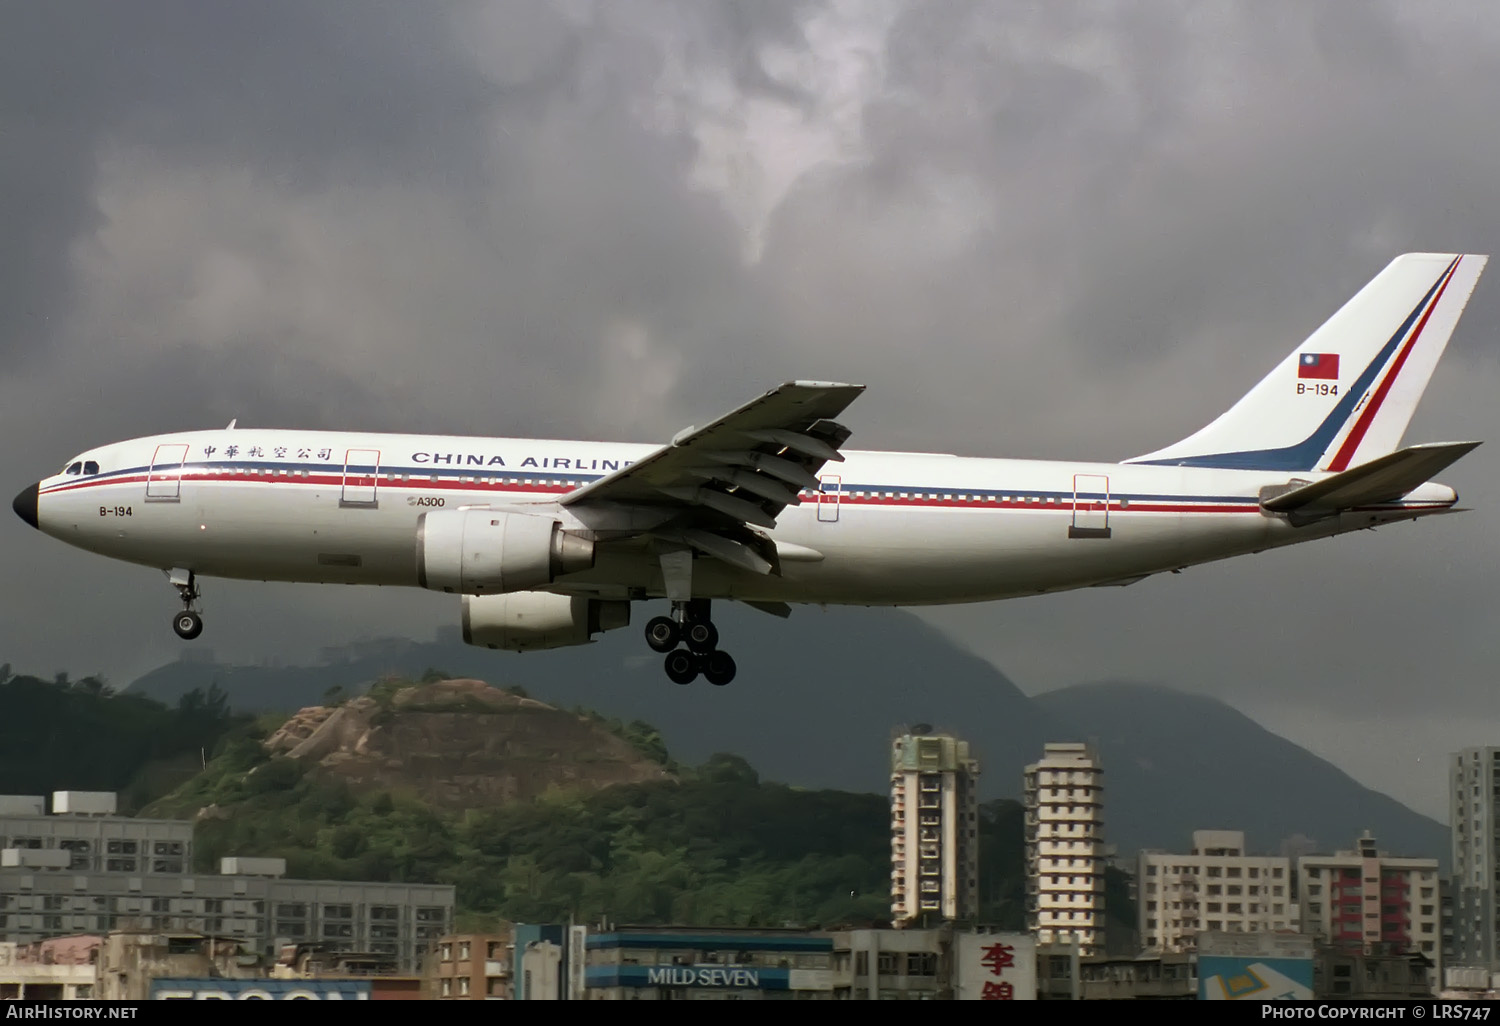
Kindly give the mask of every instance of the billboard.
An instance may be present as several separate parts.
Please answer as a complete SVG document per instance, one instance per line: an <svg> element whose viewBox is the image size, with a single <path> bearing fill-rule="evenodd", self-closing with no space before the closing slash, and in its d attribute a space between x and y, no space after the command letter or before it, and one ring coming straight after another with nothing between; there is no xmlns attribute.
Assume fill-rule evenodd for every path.
<svg viewBox="0 0 1500 1026"><path fill-rule="evenodd" d="M728 967L717 965L607 965L588 967L583 975L586 987L655 987L733 990L750 989L803 991L832 989L832 979L829 971L762 967Z"/></svg>
<svg viewBox="0 0 1500 1026"><path fill-rule="evenodd" d="M1037 991L1035 941L1027 934L955 932L954 941L955 996L961 1000L1035 1000Z"/></svg>
<svg viewBox="0 0 1500 1026"><path fill-rule="evenodd" d="M1313 996L1313 964L1312 959L1200 954L1198 960L1199 1000L1311 1000Z"/></svg>
<svg viewBox="0 0 1500 1026"><path fill-rule="evenodd" d="M152 981L150 998L154 1000L322 1000L327 1001L370 1000L372 996L371 982L367 980L327 979L246 979L200 978L182 979L158 978Z"/></svg>

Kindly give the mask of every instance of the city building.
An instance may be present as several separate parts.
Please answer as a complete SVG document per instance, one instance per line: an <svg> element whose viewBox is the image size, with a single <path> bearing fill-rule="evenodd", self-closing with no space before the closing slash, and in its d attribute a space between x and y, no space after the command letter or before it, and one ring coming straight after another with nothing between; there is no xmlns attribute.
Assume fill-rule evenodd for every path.
<svg viewBox="0 0 1500 1026"><path fill-rule="evenodd" d="M1103 841L1103 768L1092 746L1081 743L1048 743L1041 760L1024 768L1028 928L1040 946L1076 945L1083 957L1104 953L1104 896L1105 848Z"/></svg>
<svg viewBox="0 0 1500 1026"><path fill-rule="evenodd" d="M1314 998L1330 999L1386 1001L1431 998L1436 992L1436 967L1433 961L1419 953L1387 949L1382 945L1375 945L1374 950L1360 950L1330 945L1319 945L1314 958Z"/></svg>
<svg viewBox="0 0 1500 1026"><path fill-rule="evenodd" d="M319 942L333 949L393 957L402 971L414 971L431 943L451 930L455 888L447 885L364 883L284 879L285 861L278 859L223 859L220 875L192 873L192 823L184 821L140 820L92 811L37 815L31 796L0 798L0 940L22 944L68 934L108 934L117 930L173 930L229 938L269 960L286 944ZM78 791L54 794L54 808L113 807L99 799L83 802Z"/></svg>
<svg viewBox="0 0 1500 1026"><path fill-rule="evenodd" d="M1197 1000L1198 984L1192 955L1185 953L1153 953L1127 957L1105 956L1081 962L1078 999L1087 1000L1121 1000L1156 999Z"/></svg>
<svg viewBox="0 0 1500 1026"><path fill-rule="evenodd" d="M934 928L868 929L833 932L832 965L834 998L861 1000L921 999L952 999L953 995L951 944L951 927Z"/></svg>
<svg viewBox="0 0 1500 1026"><path fill-rule="evenodd" d="M567 998L582 999L586 990L582 972L587 960L585 947L588 931L586 927L570 927L559 924L515 924L512 929L513 939L512 965L513 995L516 1000L561 1000Z"/></svg>
<svg viewBox="0 0 1500 1026"><path fill-rule="evenodd" d="M1452 937L1445 954L1456 965L1500 971L1500 900L1500 853L1497 849L1497 833L1500 829L1500 747L1477 747L1460 750L1450 758L1450 822L1452 826Z"/></svg>
<svg viewBox="0 0 1500 1026"><path fill-rule="evenodd" d="M145 876L156 875L179 876L192 867L193 824L188 821L137 818L114 815L115 795L107 792L55 792L54 807L64 809L109 809L109 813L64 811L49 815L43 812L44 800L41 796L0 796L0 867L60 868L87 873L119 872ZM67 852L66 862L47 857ZM86 795L93 800L86 802L79 800Z"/></svg>
<svg viewBox="0 0 1500 1026"><path fill-rule="evenodd" d="M216 978L220 980L255 979L265 975L262 959L235 939L210 937L199 933L179 930L134 929L113 931L99 944L96 995L103 1000L141 1001L153 996L153 985L163 980Z"/></svg>
<svg viewBox="0 0 1500 1026"><path fill-rule="evenodd" d="M923 727L893 739L891 769L892 922L898 926L921 920L973 920L978 913L978 761L971 757L968 743L947 735L930 734Z"/></svg>
<svg viewBox="0 0 1500 1026"><path fill-rule="evenodd" d="M1319 937L1332 947L1348 951L1420 954L1436 967L1440 961L1440 903L1437 859L1431 858L1400 858L1379 851L1375 839L1367 832L1356 843L1355 849L1331 855L1307 855L1298 860L1297 872L1302 932Z"/></svg>
<svg viewBox="0 0 1500 1026"><path fill-rule="evenodd" d="M977 929L957 929L949 922L933 928L865 929L833 932L832 972L833 998L847 1000L1033 1000L1037 997L1035 944L1029 935L996 933Z"/></svg>
<svg viewBox="0 0 1500 1026"><path fill-rule="evenodd" d="M1292 901L1292 862L1284 856L1247 856L1243 832L1224 830L1195 830L1190 854L1141 851L1136 880L1139 933L1145 950L1156 953L1185 953L1195 951L1199 931L1260 932L1295 930L1300 926L1297 908Z"/></svg>
<svg viewBox="0 0 1500 1026"><path fill-rule="evenodd" d="M510 934L460 934L443 936L437 941L426 972L429 997L437 999L503 1000L511 998L511 954L512 938Z"/></svg>
<svg viewBox="0 0 1500 1026"><path fill-rule="evenodd" d="M95 935L51 939L24 944L0 942L0 1000L89 1000L93 998L96 981L96 961L101 939Z"/></svg>
<svg viewBox="0 0 1500 1026"><path fill-rule="evenodd" d="M580 974L563 973L571 981L570 997L585 999L760 999L833 998L831 963L834 939L798 930L736 928L620 927L597 933L587 931L573 943L584 952Z"/></svg>

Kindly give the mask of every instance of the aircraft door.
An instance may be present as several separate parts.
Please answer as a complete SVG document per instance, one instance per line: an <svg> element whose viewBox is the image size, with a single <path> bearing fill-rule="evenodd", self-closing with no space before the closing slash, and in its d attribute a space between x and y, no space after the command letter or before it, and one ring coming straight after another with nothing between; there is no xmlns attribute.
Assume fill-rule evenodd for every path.
<svg viewBox="0 0 1500 1026"><path fill-rule="evenodd" d="M358 508L377 508L377 484L380 462L380 451L367 449L348 449L346 455L340 506Z"/></svg>
<svg viewBox="0 0 1500 1026"><path fill-rule="evenodd" d="M180 484L183 465L189 448L187 444L170 443L157 445L148 473L146 489L146 501L163 501L174 502L180 500Z"/></svg>
<svg viewBox="0 0 1500 1026"><path fill-rule="evenodd" d="M835 475L822 475L819 479L820 484L817 515L819 522L837 522L839 518L839 511L841 491L841 476Z"/></svg>
<svg viewBox="0 0 1500 1026"><path fill-rule="evenodd" d="M1074 481L1073 518L1068 533L1069 538L1108 538L1112 535L1109 523L1109 480L1107 476L1097 475L1075 474Z"/></svg>

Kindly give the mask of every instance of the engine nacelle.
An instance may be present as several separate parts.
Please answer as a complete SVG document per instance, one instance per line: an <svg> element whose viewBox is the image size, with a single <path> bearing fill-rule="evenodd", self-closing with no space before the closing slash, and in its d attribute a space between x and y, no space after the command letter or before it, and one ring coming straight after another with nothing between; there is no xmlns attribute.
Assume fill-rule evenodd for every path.
<svg viewBox="0 0 1500 1026"><path fill-rule="evenodd" d="M586 644L593 634L629 625L631 604L626 601L606 601L585 597L530 591L506 594L465 595L462 600L462 629L464 641L475 646L516 651L555 648Z"/></svg>
<svg viewBox="0 0 1500 1026"><path fill-rule="evenodd" d="M478 594L522 591L551 583L561 575L588 569L594 564L594 541L564 528L560 520L550 515L476 509L430 512L419 518L416 546L418 584L423 587L451 593Z"/></svg>

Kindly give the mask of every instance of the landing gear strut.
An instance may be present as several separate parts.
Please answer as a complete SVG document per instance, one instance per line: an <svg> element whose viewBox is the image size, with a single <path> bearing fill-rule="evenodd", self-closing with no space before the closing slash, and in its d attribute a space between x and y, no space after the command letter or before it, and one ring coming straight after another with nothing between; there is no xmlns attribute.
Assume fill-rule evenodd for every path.
<svg viewBox="0 0 1500 1026"><path fill-rule="evenodd" d="M201 615L193 608L200 595L193 572L174 569L168 572L169 580L178 590L183 603L183 611L174 616L173 627L176 634L184 640L196 639L202 633L203 625Z"/></svg>
<svg viewBox="0 0 1500 1026"><path fill-rule="evenodd" d="M711 622L709 601L700 599L672 602L672 616L658 616L648 622L645 629L647 643L654 651L666 653L664 668L669 679L680 685L689 684L701 674L714 686L725 686L735 678L736 664L729 654L717 649L718 631ZM685 644L687 648L678 648L679 643Z"/></svg>

